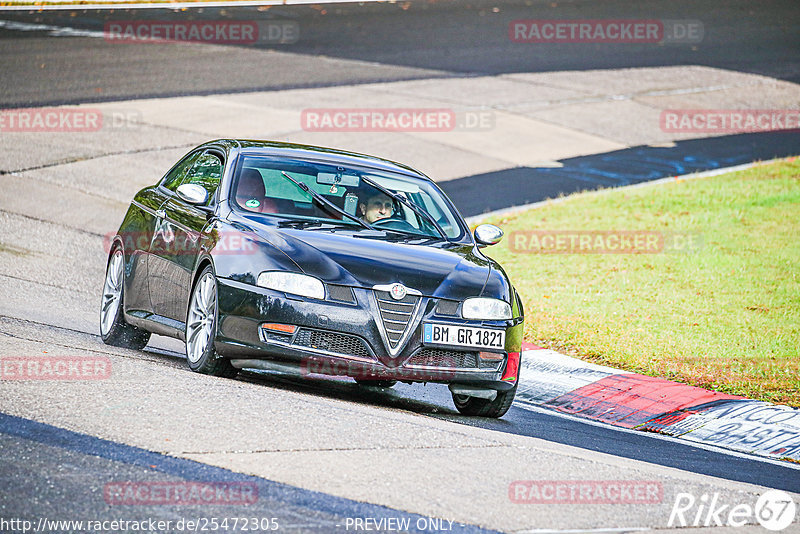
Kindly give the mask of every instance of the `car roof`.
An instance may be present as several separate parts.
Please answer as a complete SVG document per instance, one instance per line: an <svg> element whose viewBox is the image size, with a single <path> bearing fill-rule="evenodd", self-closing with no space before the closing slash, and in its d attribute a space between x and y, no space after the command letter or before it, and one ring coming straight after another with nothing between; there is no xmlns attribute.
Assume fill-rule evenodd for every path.
<svg viewBox="0 0 800 534"><path fill-rule="evenodd" d="M332 148L294 143L260 140L236 139L215 140L207 144L225 144L229 149L238 148L245 154L272 155L326 163L339 164L346 166L358 166L402 174L408 176L429 181L433 181L422 173L408 166L390 160L368 155Z"/></svg>

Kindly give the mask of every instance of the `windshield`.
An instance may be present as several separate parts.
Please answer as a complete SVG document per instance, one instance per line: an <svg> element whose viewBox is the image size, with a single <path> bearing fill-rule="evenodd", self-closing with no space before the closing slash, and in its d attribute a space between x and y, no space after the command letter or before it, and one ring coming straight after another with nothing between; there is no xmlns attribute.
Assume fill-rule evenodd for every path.
<svg viewBox="0 0 800 534"><path fill-rule="evenodd" d="M348 224L358 228L359 223L343 215L340 210L376 229L429 237L457 238L462 235L462 228L440 193L430 182L401 175L290 160L283 160L265 156L244 156L238 165L231 196L233 203L243 210L256 213L266 213L290 219ZM304 190L304 186L321 196L323 201L315 200L312 193ZM336 207L325 206L324 199Z"/></svg>

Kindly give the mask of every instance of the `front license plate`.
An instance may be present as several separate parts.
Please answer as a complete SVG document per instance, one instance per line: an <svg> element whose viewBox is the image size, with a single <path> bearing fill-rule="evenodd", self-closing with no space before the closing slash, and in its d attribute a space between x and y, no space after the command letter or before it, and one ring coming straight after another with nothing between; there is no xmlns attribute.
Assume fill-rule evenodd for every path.
<svg viewBox="0 0 800 534"><path fill-rule="evenodd" d="M504 349L505 345L505 331L501 330L451 325L428 323L423 323L423 342L426 344L435 344L500 349Z"/></svg>

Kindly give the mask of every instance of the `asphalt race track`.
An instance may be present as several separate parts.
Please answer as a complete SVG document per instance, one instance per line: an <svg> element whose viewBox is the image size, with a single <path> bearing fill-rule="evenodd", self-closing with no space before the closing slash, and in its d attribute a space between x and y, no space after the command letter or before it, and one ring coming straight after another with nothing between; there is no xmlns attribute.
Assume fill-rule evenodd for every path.
<svg viewBox="0 0 800 534"><path fill-rule="evenodd" d="M54 48L48 31L9 32L0 28L0 64L5 82L0 107L87 102L182 95L341 85L391 80L512 73L692 65L701 65L768 76L787 81L800 82L800 36L796 30L800 17L793 0L770 1L757 4L742 0L727 2L722 11L715 4L680 0L667 3L650 0L633 4L619 0L607 2L473 1L467 3L446 1L384 4L274 7L260 12L231 8L176 15L169 10L113 12L45 12L32 14L5 12L2 19L102 32L106 22L143 19L168 20L179 18L237 20L290 20L298 23L301 37L296 43L229 47L212 60L193 49L155 44L119 44L100 39L75 38L63 39ZM643 45L551 44L544 54L508 39L508 24L515 19L599 18L696 20L702 22L706 37L699 45Z"/></svg>
<svg viewBox="0 0 800 534"><path fill-rule="evenodd" d="M800 467L583 420L518 403L499 421L458 415L446 386L400 384L391 389L364 388L347 379L305 379L273 373L244 372L234 381L198 375L186 368L180 343L154 336L145 351L128 351L101 344L97 312L105 265L104 235L115 230L134 191L155 181L186 150L216 136L258 136L348 147L417 165L436 179L467 217L577 191L622 185L799 154L799 131L670 136L657 127L661 109L691 107L797 109L800 101L800 12L795 1L667 2L492 2L477 0L286 6L226 9L0 12L0 109L90 105L106 114L129 113L136 123L88 134L0 131L0 358L46 354L106 358L113 369L111 379L93 382L0 381L0 532L22 532L2 520L169 520L174 533L178 521L241 517L275 518L281 532L406 531L513 532L632 532L667 529L677 495L715 495L727 505L753 504L767 488L789 491L800 504ZM298 112L306 107L450 106L458 110L490 110L494 126L490 131L425 134L328 134L297 127ZM530 19L659 19L700 21L705 34L700 42L685 44L555 44L534 48L507 38L511 20ZM298 42L255 45L112 43L101 35L107 22L121 20L294 21L300 29ZM656 504L517 505L508 490L516 480L602 480L657 482L663 493ZM109 498L109 485L132 483L217 483L255 488L257 501L246 504L121 504ZM81 526L44 527L38 531L88 531ZM373 529L355 525L354 518L373 520ZM753 520L742 531L767 532ZM733 532L732 526L696 532ZM797 522L783 532L800 532Z"/></svg>
<svg viewBox="0 0 800 534"><path fill-rule="evenodd" d="M257 499L247 509L247 517L275 519L281 531L300 532L311 530L321 532L336 531L346 528L347 518L370 517L379 521L390 518L409 522L413 525L427 521L424 517L288 486L263 479L234 473L200 463L174 458L127 446L90 437L23 419L1 415L0 428L10 430L0 435L4 453L17 458L27 458L27 463L4 466L5 479L19 488L7 494L3 503L4 515L59 517L67 508L87 517L98 517L95 503L74 500L74 496L91 492L97 483L97 474L108 476L109 483L122 475L128 480L159 481L201 480L208 483L236 484L249 489ZM196 522L201 517L224 517L230 508L224 505L210 506L193 505L182 508L178 516L174 508L154 504L137 509L138 513L126 518L130 521L173 522L176 528L182 516ZM49 475L56 469L69 476L67 484L52 485ZM460 532L488 532L468 525L448 525L449 529ZM113 505L115 494L108 492L103 499L105 505Z"/></svg>
<svg viewBox="0 0 800 534"><path fill-rule="evenodd" d="M767 160L795 155L800 144L800 133L795 131L731 135L697 140L677 141L673 147L639 146L612 152L569 158L559 161L563 166L555 168L534 168L520 167L454 179L443 183L442 187L464 215L468 217L488 212L536 202L580 191L637 184L661 178L688 175L694 173L740 165L759 160ZM487 192L486 183L493 183L492 187Z"/></svg>

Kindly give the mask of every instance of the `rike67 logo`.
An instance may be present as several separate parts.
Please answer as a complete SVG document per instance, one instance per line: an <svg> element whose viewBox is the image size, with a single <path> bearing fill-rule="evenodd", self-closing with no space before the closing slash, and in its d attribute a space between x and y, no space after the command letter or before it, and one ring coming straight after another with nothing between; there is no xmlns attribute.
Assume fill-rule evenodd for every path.
<svg viewBox="0 0 800 534"><path fill-rule="evenodd" d="M780 490L770 490L761 495L754 506L743 503L733 505L722 503L719 492L712 495L704 494L699 498L689 493L678 493L668 522L668 527L695 527L726 526L740 527L756 521L763 527L772 531L779 531L788 527L794 520L796 516L796 506L789 494Z"/></svg>

